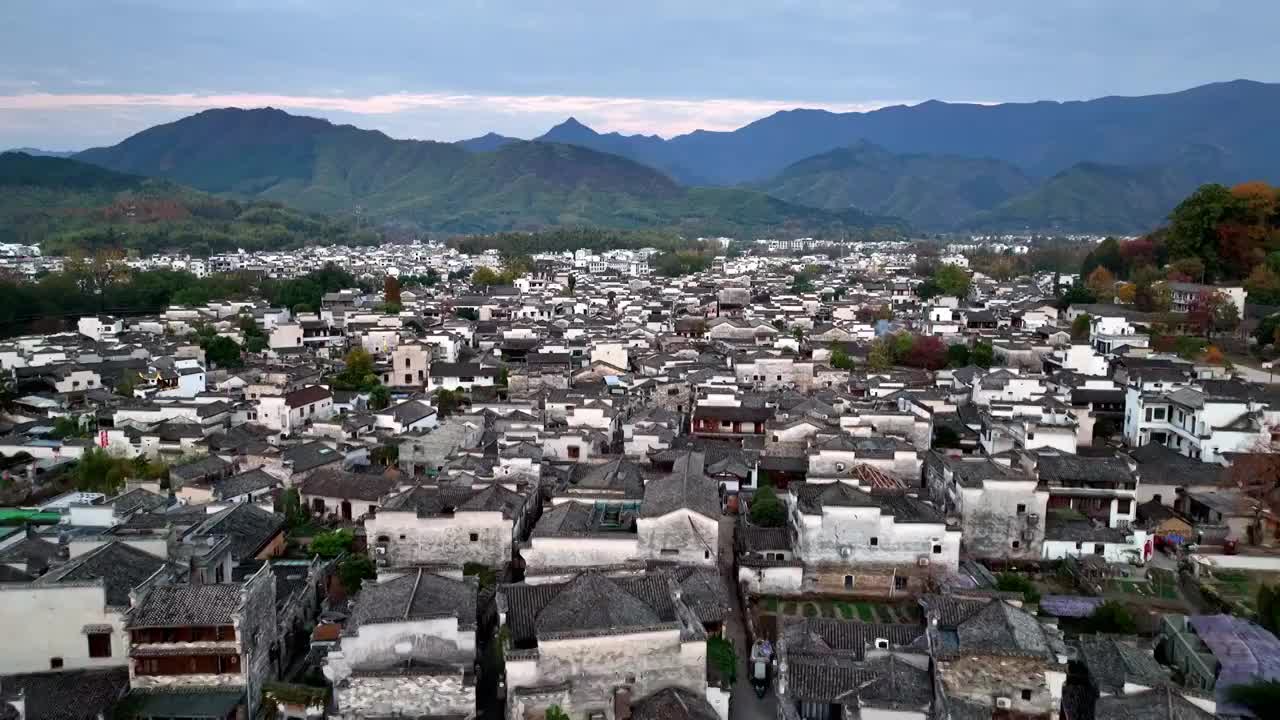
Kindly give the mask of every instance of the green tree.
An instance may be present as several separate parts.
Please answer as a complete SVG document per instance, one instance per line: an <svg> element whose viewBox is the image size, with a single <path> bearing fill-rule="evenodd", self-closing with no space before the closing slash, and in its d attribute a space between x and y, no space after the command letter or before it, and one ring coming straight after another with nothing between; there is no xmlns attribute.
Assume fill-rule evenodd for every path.
<svg viewBox="0 0 1280 720"><path fill-rule="evenodd" d="M832 368L843 370L851 370L855 368L855 364L852 359L845 350L839 347L832 347L829 362Z"/></svg>
<svg viewBox="0 0 1280 720"><path fill-rule="evenodd" d="M243 359L241 353L241 346L233 340L227 337L218 335L211 337L206 337L200 341L200 346L205 352L206 361L218 368L236 368L243 367Z"/></svg>
<svg viewBox="0 0 1280 720"><path fill-rule="evenodd" d="M1197 258L1204 264L1203 278L1189 278L1193 280L1208 282L1218 277L1221 267L1219 252L1219 228L1221 224L1235 216L1242 206L1240 202L1227 187L1217 184L1208 184L1201 187L1177 206L1171 213L1166 242L1170 259Z"/></svg>
<svg viewBox="0 0 1280 720"><path fill-rule="evenodd" d="M464 391L460 389L456 390L441 389L436 391L434 398L438 415L441 419L446 418L456 413L467 401L467 397Z"/></svg>
<svg viewBox="0 0 1280 720"><path fill-rule="evenodd" d="M1084 625L1088 633L1107 633L1131 635L1137 633L1137 624L1129 610L1121 603L1114 601L1107 601L1101 605L1085 620Z"/></svg>
<svg viewBox="0 0 1280 720"><path fill-rule="evenodd" d="M1071 338L1073 342L1082 343L1089 341L1091 333L1091 318L1089 314L1085 313L1078 316L1072 321L1071 330Z"/></svg>
<svg viewBox="0 0 1280 720"><path fill-rule="evenodd" d="M947 351L947 366L953 368L961 368L969 365L971 354L969 347L965 344L957 343L948 346Z"/></svg>
<svg viewBox="0 0 1280 720"><path fill-rule="evenodd" d="M365 555L349 555L341 561L337 569L338 578L349 595L353 595L359 591L364 581L377 578L377 572L374 563Z"/></svg>
<svg viewBox="0 0 1280 720"><path fill-rule="evenodd" d="M484 288L502 284L502 278L500 274L492 269L487 267L482 267L475 270L471 278L471 282L473 286Z"/></svg>
<svg viewBox="0 0 1280 720"><path fill-rule="evenodd" d="M60 439L83 438L89 436L89 429L82 416L62 416L55 418L52 432L50 433L53 438Z"/></svg>
<svg viewBox="0 0 1280 720"><path fill-rule="evenodd" d="M763 485L751 496L749 515L751 522L757 526L766 527L784 527L786 520L786 514L785 509L772 485Z"/></svg>
<svg viewBox="0 0 1280 720"><path fill-rule="evenodd" d="M1109 272L1113 278L1126 276L1127 265L1124 258L1121 247L1117 239L1109 236L1087 255L1081 267L1081 277L1087 277L1099 268L1103 268Z"/></svg>
<svg viewBox="0 0 1280 720"><path fill-rule="evenodd" d="M995 364L994 349L993 345L989 342L983 341L978 341L974 346L971 352L970 362L974 365L981 368L989 368Z"/></svg>
<svg viewBox="0 0 1280 720"><path fill-rule="evenodd" d="M478 312L475 308L467 307L460 307L455 310L455 314L458 318L475 322L479 320L479 316Z"/></svg>
<svg viewBox="0 0 1280 720"><path fill-rule="evenodd" d="M351 551L354 541L354 535L350 529L338 529L332 531L322 532L315 535L310 544L309 548L312 553L324 558L334 558Z"/></svg>
<svg viewBox="0 0 1280 720"><path fill-rule="evenodd" d="M282 493L280 502L282 512L285 518L287 528L291 530L300 526L308 520L305 512L301 505L300 495L297 488L288 488Z"/></svg>
<svg viewBox="0 0 1280 720"><path fill-rule="evenodd" d="M874 371L885 371L891 369L894 363L894 355L891 341L887 338L881 337L872 342L868 354L868 367Z"/></svg>
<svg viewBox="0 0 1280 720"><path fill-rule="evenodd" d="M366 350L357 347L348 352L344 357L343 370L332 378L330 383L333 388L338 390L359 391L368 392L379 386L380 382L376 372L373 358Z"/></svg>
<svg viewBox="0 0 1280 720"><path fill-rule="evenodd" d="M708 638L706 646L707 650L707 657L712 666L716 668L721 676L731 685L735 683L738 661L736 650L732 641L718 636L713 636Z"/></svg>
<svg viewBox="0 0 1280 720"><path fill-rule="evenodd" d="M379 384L369 391L369 407L373 410L380 410L384 409L390 405L390 392L388 388L381 384Z"/></svg>
<svg viewBox="0 0 1280 720"><path fill-rule="evenodd" d="M945 294L962 299L967 297L971 283L971 276L965 269L953 264L944 264L938 269L933 278L939 289Z"/></svg>
<svg viewBox="0 0 1280 720"><path fill-rule="evenodd" d="M997 576L997 589L1006 592L1017 592L1022 593L1025 602L1031 604L1038 603L1041 596L1039 592L1028 578L1020 574L1011 572L1005 572Z"/></svg>
<svg viewBox="0 0 1280 720"><path fill-rule="evenodd" d="M567 714L563 711L559 705L551 705L546 711L545 716L545 720L570 720Z"/></svg>

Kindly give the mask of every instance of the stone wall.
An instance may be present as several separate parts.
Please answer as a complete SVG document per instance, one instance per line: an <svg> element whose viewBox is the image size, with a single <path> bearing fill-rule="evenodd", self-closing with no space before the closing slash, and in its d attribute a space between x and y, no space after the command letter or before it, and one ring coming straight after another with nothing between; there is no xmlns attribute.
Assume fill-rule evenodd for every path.
<svg viewBox="0 0 1280 720"><path fill-rule="evenodd" d="M379 536L387 536L386 556L389 566L401 566L419 564L445 564L459 566L469 563L477 563L497 568L511 559L513 521L503 519L501 512L459 512L450 517L419 518L413 512L394 512L383 510L376 517L366 519L365 526L370 542L376 542Z"/></svg>

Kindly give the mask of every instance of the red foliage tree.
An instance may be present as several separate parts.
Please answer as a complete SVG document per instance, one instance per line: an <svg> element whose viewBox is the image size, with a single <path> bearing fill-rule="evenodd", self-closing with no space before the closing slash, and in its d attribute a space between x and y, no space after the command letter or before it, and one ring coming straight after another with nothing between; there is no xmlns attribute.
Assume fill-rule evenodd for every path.
<svg viewBox="0 0 1280 720"><path fill-rule="evenodd" d="M933 371L943 368L947 365L947 347L939 337L933 336L920 336L915 339L905 364Z"/></svg>

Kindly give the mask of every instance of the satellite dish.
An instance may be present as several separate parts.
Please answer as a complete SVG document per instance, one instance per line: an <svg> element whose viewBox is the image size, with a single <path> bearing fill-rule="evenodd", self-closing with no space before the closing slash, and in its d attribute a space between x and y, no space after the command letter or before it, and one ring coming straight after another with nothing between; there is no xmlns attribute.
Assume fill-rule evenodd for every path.
<svg viewBox="0 0 1280 720"><path fill-rule="evenodd" d="M402 641L398 642L394 645L394 651L397 655L404 656L408 655L412 650L412 643L406 639Z"/></svg>

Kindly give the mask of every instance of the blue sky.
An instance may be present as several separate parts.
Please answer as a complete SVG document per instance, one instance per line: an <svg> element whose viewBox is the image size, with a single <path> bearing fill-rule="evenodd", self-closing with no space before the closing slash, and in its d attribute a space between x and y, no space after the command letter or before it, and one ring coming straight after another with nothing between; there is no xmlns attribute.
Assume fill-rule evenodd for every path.
<svg viewBox="0 0 1280 720"><path fill-rule="evenodd" d="M571 114L597 129L672 135L698 128L731 129L782 108L805 107L855 110L934 99L983 102L1084 99L1113 94L1149 94L1231 79L1280 80L1274 32L1280 25L1280 3L1273 0L877 0L774 0L609 2L558 0L6 0L0 32L0 148L27 145L57 149L109 144L146 127L212 107L269 105L385 131L395 137L453 140L494 131L531 138Z"/></svg>

